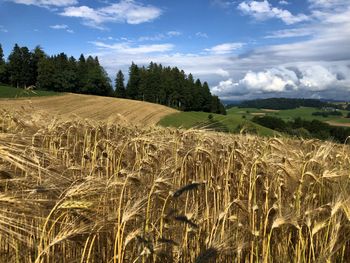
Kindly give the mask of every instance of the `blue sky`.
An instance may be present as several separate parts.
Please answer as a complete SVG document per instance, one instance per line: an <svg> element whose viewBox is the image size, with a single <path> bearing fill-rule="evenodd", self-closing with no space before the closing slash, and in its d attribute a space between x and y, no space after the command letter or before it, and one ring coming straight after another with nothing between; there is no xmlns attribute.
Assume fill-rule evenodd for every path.
<svg viewBox="0 0 350 263"><path fill-rule="evenodd" d="M199 78L209 82L212 92L225 99L238 99L279 96L295 97L336 98L350 98L350 0L344 0L208 0L176 1L154 0L100 0L96 1L68 0L0 0L0 41L7 56L15 43L33 48L37 45L42 46L46 53L51 54L62 52L78 57L81 53L99 56L101 62L112 79L119 68L125 72L132 61L141 65L146 65L151 61L181 68Z"/></svg>

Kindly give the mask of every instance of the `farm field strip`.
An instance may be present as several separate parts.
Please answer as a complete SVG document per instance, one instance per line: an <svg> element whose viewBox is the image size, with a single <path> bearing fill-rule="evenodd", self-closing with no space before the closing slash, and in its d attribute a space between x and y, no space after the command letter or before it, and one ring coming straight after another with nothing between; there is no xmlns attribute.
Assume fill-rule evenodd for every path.
<svg viewBox="0 0 350 263"><path fill-rule="evenodd" d="M176 110L160 105L138 101L105 97L87 95L69 94L65 94L65 95L41 98L21 99L20 100L4 99L0 100L0 109L14 110L33 113L50 114L51 116L65 119L69 119L76 116L97 121L109 121L113 122L118 121L124 121L141 125L156 124L162 117L172 113L176 113Z"/></svg>

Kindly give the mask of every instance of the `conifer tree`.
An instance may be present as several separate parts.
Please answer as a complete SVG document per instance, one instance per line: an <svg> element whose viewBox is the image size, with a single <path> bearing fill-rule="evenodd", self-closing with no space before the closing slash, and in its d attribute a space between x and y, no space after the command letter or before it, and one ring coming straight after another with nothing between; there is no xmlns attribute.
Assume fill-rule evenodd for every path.
<svg viewBox="0 0 350 263"><path fill-rule="evenodd" d="M138 99L139 97L139 93L140 75L140 71L138 66L132 62L132 63L129 69L129 79L127 85L126 92L127 98L134 99Z"/></svg>
<svg viewBox="0 0 350 263"><path fill-rule="evenodd" d="M3 48L2 50L2 46L0 43L0 83L5 83L6 79L5 81L6 76L5 78L6 72L6 65L4 57Z"/></svg>
<svg viewBox="0 0 350 263"><path fill-rule="evenodd" d="M119 98L125 98L126 96L126 91L124 83L124 76L121 70L119 70L116 76L115 83L115 96Z"/></svg>

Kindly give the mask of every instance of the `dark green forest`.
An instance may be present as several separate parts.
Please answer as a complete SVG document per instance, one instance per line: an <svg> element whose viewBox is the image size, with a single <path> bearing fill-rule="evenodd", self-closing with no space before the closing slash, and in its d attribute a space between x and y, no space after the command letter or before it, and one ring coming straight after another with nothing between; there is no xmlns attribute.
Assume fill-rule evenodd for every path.
<svg viewBox="0 0 350 263"><path fill-rule="evenodd" d="M280 110L295 109L301 107L312 107L316 108L329 107L338 108L339 106L338 105L334 105L317 99L306 99L300 98L302 99L294 98L269 98L265 99L259 99L244 101L242 102L238 105L234 105L232 106L237 106L241 108L248 108L269 109Z"/></svg>
<svg viewBox="0 0 350 263"><path fill-rule="evenodd" d="M218 97L211 94L208 83L198 79L194 80L192 74L186 75L184 71L174 67L163 67L162 65L151 62L148 67L140 67L136 64L132 63L129 69L128 76L128 80L126 84L123 72L119 70L116 74L115 85L114 89L106 72L99 62L98 57L80 55L79 60L71 56L69 57L64 53L51 56L47 55L39 45L34 50L30 50L26 47L21 47L16 44L13 48L11 53L5 61L2 48L0 43L0 83L6 84L19 88L25 88L31 86L39 90L47 90L61 92L67 92L96 95L105 96L112 96L156 103L164 105L185 111L200 111L226 114L225 108Z"/></svg>

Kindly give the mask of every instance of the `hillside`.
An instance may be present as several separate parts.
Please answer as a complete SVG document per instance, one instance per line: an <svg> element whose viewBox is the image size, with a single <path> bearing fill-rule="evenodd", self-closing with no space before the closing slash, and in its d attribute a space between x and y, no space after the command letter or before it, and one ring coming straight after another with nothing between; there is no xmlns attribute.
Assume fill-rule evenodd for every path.
<svg viewBox="0 0 350 263"><path fill-rule="evenodd" d="M147 128L70 120L54 122L48 115L38 119L31 115L0 113L0 262L19 262L23 263L42 262L194 262L198 263L213 262L233 263L246 262L297 262L347 262L350 251L350 217L349 186L350 148L346 145L340 145L312 140L297 140L226 134L194 130L187 131L155 127ZM84 97L62 96L69 100L65 105L72 112L71 100Z"/></svg>
<svg viewBox="0 0 350 263"><path fill-rule="evenodd" d="M127 122L137 125L142 125L155 124L163 117L169 114L175 113L178 111L161 105L138 101L89 95L71 94L64 94L66 95L39 98L23 99L19 99L15 100L11 99L0 99L0 109L4 109L13 110L29 114L36 114L37 116L46 115L63 119L69 120L73 117L78 117L82 119L88 119L98 121L107 121L116 123Z"/></svg>
<svg viewBox="0 0 350 263"><path fill-rule="evenodd" d="M183 128L187 129L192 128L212 130L228 132L235 133L239 133L245 130L251 133L260 135L265 136L272 136L278 133L277 132L242 118L241 116L229 115L212 114L203 112L180 112L171 114L164 117L157 123L160 125L166 127L170 127ZM207 119L210 114L212 116L212 120Z"/></svg>

